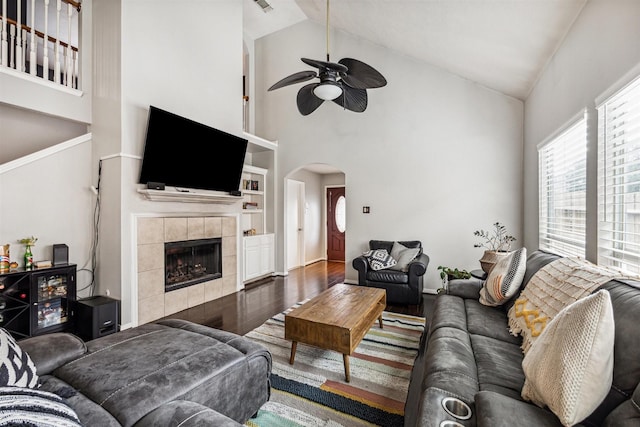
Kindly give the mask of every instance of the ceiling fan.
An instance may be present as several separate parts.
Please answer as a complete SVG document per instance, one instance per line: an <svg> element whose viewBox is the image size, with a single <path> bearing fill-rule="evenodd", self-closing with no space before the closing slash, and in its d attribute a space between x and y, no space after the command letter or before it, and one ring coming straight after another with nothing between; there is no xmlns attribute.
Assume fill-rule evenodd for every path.
<svg viewBox="0 0 640 427"><path fill-rule="evenodd" d="M326 100L331 100L346 109L356 112L362 112L366 110L368 99L366 90L386 86L387 81L377 70L365 63L352 58L344 58L336 63L330 62L329 51L329 0L327 0L326 31L327 48L326 61L322 61L305 58L301 58L302 62L318 69L318 72L309 70L295 73L282 79L271 86L268 91L278 89L293 84L304 82L319 77L320 82L307 84L298 91L297 98L298 111L303 115L308 115L314 111Z"/></svg>

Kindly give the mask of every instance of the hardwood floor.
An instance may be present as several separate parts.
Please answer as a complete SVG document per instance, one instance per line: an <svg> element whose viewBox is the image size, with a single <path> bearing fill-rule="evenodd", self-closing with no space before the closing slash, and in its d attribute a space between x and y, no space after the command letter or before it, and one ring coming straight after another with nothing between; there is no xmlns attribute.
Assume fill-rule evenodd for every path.
<svg viewBox="0 0 640 427"><path fill-rule="evenodd" d="M287 277L276 276L248 284L244 290L204 304L171 315L164 318L179 318L242 335L256 328L274 315L285 310L297 302L315 296L326 289L338 283L343 283L345 275L345 264L339 262L322 261L290 271ZM425 316L425 310L428 311L435 296L426 294L422 304L418 306L387 306L388 311L412 315Z"/></svg>

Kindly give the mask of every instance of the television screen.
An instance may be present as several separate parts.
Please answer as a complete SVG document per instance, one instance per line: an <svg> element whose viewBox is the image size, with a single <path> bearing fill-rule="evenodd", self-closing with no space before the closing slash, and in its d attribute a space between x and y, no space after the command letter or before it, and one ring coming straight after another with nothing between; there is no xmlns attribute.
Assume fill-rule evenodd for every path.
<svg viewBox="0 0 640 427"><path fill-rule="evenodd" d="M139 183L158 182L170 187L201 189L231 192L238 191L248 140L180 116L150 105L146 138Z"/></svg>

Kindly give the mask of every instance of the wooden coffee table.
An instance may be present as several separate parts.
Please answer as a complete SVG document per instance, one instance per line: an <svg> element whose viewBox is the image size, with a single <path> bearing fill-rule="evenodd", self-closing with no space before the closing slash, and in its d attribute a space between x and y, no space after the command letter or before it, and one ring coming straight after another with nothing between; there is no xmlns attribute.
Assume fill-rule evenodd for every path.
<svg viewBox="0 0 640 427"><path fill-rule="evenodd" d="M290 364L294 363L295 355L298 342L329 350L337 351L343 354L346 381L350 383L349 357L353 352L373 324L378 320L382 329L382 313L386 306L386 291L382 289L353 285L337 284L285 315L285 339L292 341Z"/></svg>

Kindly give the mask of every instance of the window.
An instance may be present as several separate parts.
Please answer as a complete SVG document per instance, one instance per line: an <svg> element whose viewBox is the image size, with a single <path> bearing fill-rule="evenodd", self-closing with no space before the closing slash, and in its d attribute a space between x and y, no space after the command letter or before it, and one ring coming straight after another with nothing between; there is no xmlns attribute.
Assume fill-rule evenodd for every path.
<svg viewBox="0 0 640 427"><path fill-rule="evenodd" d="M586 119L583 117L560 134L539 147L539 247L564 256L585 256L586 214Z"/></svg>
<svg viewBox="0 0 640 427"><path fill-rule="evenodd" d="M344 196L340 196L336 204L335 213L335 220L337 228L340 233L344 233L346 229L346 200Z"/></svg>
<svg viewBox="0 0 640 427"><path fill-rule="evenodd" d="M599 124L598 147L598 200L599 206L598 229L598 263L632 273L640 273L640 78L636 80L606 100L598 108Z"/></svg>

